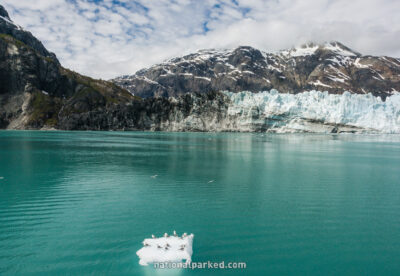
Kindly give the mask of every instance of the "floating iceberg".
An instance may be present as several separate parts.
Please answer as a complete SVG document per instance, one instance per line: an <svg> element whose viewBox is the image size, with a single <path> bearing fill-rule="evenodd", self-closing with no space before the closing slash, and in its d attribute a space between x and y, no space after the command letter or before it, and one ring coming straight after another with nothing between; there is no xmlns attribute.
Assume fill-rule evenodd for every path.
<svg viewBox="0 0 400 276"><path fill-rule="evenodd" d="M187 263L191 263L192 249L192 245L194 236L193 234L187 235L186 233L181 236L177 236L174 230L174 235L169 237L166 233L163 237L158 238L154 237L143 240L143 247L135 253L140 257L139 264L145 266L151 263L181 262L185 261Z"/></svg>

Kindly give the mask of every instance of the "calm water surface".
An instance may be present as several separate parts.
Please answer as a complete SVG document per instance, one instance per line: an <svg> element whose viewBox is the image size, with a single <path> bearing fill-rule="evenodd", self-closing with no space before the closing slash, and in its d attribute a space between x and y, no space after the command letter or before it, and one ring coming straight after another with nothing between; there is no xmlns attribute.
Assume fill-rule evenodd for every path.
<svg viewBox="0 0 400 276"><path fill-rule="evenodd" d="M166 231L191 232L195 233L193 261L247 262L247 270L218 270L218 274L278 275L400 275L400 136L223 134L201 133L89 132L1 131L0 136L0 275L209 275L211 271L197 270L156 271L151 267L140 267L135 253L141 246L141 241L152 234L160 235Z"/></svg>

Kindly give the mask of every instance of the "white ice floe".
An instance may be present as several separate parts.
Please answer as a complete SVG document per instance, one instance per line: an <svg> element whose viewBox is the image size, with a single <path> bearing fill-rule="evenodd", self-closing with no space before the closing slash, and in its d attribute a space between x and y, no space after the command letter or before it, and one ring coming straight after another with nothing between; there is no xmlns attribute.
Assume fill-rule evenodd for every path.
<svg viewBox="0 0 400 276"><path fill-rule="evenodd" d="M193 252L192 247L194 235L192 234L188 235L185 233L181 236L176 235L175 230L173 235L169 236L165 233L163 237L157 238L152 234L152 238L145 239L143 242L143 247L135 253L139 256L139 264L145 266L151 263L164 263L169 262L180 263L184 262L189 263L191 262L191 257Z"/></svg>

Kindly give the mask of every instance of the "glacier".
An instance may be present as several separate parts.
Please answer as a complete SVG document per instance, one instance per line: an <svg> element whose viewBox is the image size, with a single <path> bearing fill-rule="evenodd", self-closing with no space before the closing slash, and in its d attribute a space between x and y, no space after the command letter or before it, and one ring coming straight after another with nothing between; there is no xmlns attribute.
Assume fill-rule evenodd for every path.
<svg viewBox="0 0 400 276"><path fill-rule="evenodd" d="M376 97L371 94L354 94L346 91L342 94L329 94L327 91L323 92L314 90L296 94L279 93L277 90L273 90L255 93L245 91L237 93L227 91L223 92L230 100L227 112L229 118L235 118L239 131L254 131L279 132L345 132L392 133L400 133L400 93L395 92L384 101L380 97Z"/></svg>

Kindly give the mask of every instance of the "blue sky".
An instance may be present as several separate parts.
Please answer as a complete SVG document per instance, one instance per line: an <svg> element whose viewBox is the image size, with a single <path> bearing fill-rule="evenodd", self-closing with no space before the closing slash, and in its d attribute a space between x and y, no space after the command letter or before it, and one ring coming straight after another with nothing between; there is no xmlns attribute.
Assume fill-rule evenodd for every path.
<svg viewBox="0 0 400 276"><path fill-rule="evenodd" d="M106 79L125 74L131 74L142 68L175 56L189 53L204 48L232 48L241 45L249 45L263 50L274 51L295 46L309 41L320 42L337 40L356 50L365 54L400 56L400 1L393 0L210 0L75 0L1 0L1 4L5 6L14 22L30 31L41 40L49 50L55 52L64 66L91 76Z"/></svg>

